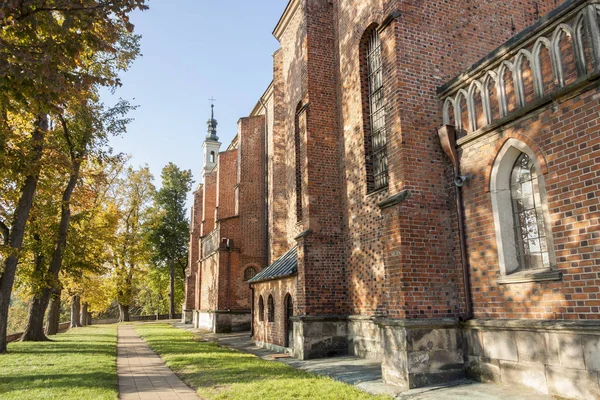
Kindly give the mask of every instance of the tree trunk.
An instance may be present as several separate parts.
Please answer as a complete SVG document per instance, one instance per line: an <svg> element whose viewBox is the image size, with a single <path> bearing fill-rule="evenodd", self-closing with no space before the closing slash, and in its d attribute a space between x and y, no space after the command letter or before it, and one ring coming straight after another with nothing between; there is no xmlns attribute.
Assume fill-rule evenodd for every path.
<svg viewBox="0 0 600 400"><path fill-rule="evenodd" d="M119 318L118 322L129 322L130 320L129 307L128 305L124 305L119 303Z"/></svg>
<svg viewBox="0 0 600 400"><path fill-rule="evenodd" d="M80 324L83 328L84 327L88 325L88 305L87 303L83 303L81 309Z"/></svg>
<svg viewBox="0 0 600 400"><path fill-rule="evenodd" d="M30 315L27 327L22 337L21 341L42 341L47 340L43 331L43 318L48 306L52 292L55 291L59 284L59 274L62 264L64 252L66 245L71 213L70 206L70 199L78 180L81 162L79 160L74 162L74 169L70 176L68 183L63 193L61 207L61 217L58 229L58 235L57 240L50 265L46 275L46 281L50 281L50 287L46 287L42 289L41 293L35 296L30 308ZM42 318L38 318L41 314Z"/></svg>
<svg viewBox="0 0 600 400"><path fill-rule="evenodd" d="M43 326L45 310L40 314L39 306L37 303L37 297L34 297L30 305L27 325L23 334L20 340L23 341L45 341L47 338L44 333ZM36 231L33 236L34 239L38 248L35 252L36 253L34 265L34 276L41 278L44 276L45 270L44 256L41 250L41 237Z"/></svg>
<svg viewBox="0 0 600 400"><path fill-rule="evenodd" d="M87 326L91 326L92 324L92 315L89 311L86 313L87 317Z"/></svg>
<svg viewBox="0 0 600 400"><path fill-rule="evenodd" d="M70 327L73 328L81 327L80 320L80 309L81 311L80 297L79 295L75 295L71 297L71 322Z"/></svg>
<svg viewBox="0 0 600 400"><path fill-rule="evenodd" d="M170 304L169 313L169 318L174 320L175 316L175 298L174 300L175 293L175 269L174 260L172 259L170 263L170 285L169 300Z"/></svg>
<svg viewBox="0 0 600 400"><path fill-rule="evenodd" d="M31 170L31 174L27 176L20 191L21 195L15 210L13 223L10 231L8 243L11 254L5 259L3 271L0 275L0 354L7 353L7 338L8 312L16 270L19 259L19 252L22 246L25 230L26 223L28 219L38 181L40 168L39 163L43 151L45 134L48 129L48 119L46 114L40 114L36 122L36 128L32 136L32 143L31 160L34 166Z"/></svg>
<svg viewBox="0 0 600 400"><path fill-rule="evenodd" d="M61 296L60 290L53 294L50 302L48 315L47 316L46 327L45 329L46 335L56 335L58 332L60 320Z"/></svg>

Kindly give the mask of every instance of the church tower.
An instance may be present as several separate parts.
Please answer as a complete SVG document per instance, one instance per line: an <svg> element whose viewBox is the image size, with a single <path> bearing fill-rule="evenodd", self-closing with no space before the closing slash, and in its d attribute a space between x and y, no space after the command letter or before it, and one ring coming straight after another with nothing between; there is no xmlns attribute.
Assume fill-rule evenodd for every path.
<svg viewBox="0 0 600 400"><path fill-rule="evenodd" d="M205 140L203 144L204 154L204 168L203 175L205 175L212 171L216 165L219 152L221 144L217 135L217 122L214 116L214 104L211 104L211 118L207 121L208 129L208 133Z"/></svg>

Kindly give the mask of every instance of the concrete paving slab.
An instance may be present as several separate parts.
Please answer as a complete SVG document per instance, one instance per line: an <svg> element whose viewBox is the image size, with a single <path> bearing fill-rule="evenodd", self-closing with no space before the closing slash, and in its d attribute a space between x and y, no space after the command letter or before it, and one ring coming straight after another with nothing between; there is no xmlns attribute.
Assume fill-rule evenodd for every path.
<svg viewBox="0 0 600 400"><path fill-rule="evenodd" d="M193 400L200 399L194 390L185 385L164 363L135 332L132 326L122 325L118 330L117 369L120 396L120 400Z"/></svg>

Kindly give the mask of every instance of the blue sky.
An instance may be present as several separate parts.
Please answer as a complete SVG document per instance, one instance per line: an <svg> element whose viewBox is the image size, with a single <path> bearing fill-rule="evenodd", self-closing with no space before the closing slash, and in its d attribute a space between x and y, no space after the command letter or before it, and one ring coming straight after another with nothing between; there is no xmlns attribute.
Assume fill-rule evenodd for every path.
<svg viewBox="0 0 600 400"><path fill-rule="evenodd" d="M210 113L210 97L216 98L215 115L219 123L218 133L224 149L236 133L238 119L249 114L272 79L272 54L279 46L271 33L287 4L287 0L261 0L257 2L242 0L217 1L197 0L149 0L150 10L132 15L132 21L136 27L136 32L142 35L141 49L144 56L137 59L131 69L122 75L123 87L118 90L113 99L106 94L104 101L111 105L119 96L140 107L130 115L134 118L126 135L111 142L115 151L131 154L133 166L149 164L158 186L162 167L172 161L181 168L192 170L196 185L201 181L202 155L202 142L206 132L206 123Z"/></svg>

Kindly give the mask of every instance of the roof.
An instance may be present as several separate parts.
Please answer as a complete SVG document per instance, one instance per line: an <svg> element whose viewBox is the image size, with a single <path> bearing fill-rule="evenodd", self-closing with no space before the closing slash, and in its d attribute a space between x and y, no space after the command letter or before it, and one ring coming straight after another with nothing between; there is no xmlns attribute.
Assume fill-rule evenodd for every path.
<svg viewBox="0 0 600 400"><path fill-rule="evenodd" d="M248 283L255 283L277 279L294 275L297 271L298 260L297 259L297 246L295 246L282 256L266 268L253 277Z"/></svg>

